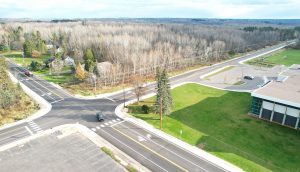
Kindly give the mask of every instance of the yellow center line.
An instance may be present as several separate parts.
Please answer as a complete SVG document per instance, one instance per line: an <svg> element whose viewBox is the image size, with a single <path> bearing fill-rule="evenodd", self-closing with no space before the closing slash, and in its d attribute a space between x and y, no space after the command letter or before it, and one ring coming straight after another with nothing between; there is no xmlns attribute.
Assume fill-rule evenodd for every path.
<svg viewBox="0 0 300 172"><path fill-rule="evenodd" d="M114 127L110 127L113 129L118 132L122 135L133 141L146 149L155 154L163 159L164 159L174 165L180 169L185 172L188 172L188 170L187 170L174 162L161 155L149 148L133 139L133 138L122 132Z"/></svg>
<svg viewBox="0 0 300 172"><path fill-rule="evenodd" d="M36 81L25 75L18 69L17 68L18 71L17 72L24 75L25 76L30 80L31 80L36 83L50 92L54 94L63 100L64 100L64 98L58 94L52 91L46 87L42 85ZM12 62L10 61L10 63L14 63Z"/></svg>

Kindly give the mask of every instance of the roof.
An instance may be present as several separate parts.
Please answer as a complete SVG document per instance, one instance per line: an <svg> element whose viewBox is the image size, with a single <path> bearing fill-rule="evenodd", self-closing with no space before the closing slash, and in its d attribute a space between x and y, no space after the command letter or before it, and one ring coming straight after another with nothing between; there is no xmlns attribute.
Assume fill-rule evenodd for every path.
<svg viewBox="0 0 300 172"><path fill-rule="evenodd" d="M293 65L287 70L281 73L282 74L278 77L281 78L284 76L284 80L279 79L278 81L272 81L264 86L252 92L252 96L276 102L300 108L300 69L297 67L300 65Z"/></svg>

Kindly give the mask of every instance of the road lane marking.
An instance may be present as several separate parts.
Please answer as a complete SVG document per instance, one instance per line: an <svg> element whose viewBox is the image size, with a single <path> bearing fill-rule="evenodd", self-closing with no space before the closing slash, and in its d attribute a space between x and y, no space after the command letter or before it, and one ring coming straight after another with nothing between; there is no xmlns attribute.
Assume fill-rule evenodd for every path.
<svg viewBox="0 0 300 172"><path fill-rule="evenodd" d="M124 120L125 121L121 121L111 125L112 128L114 126L122 123L126 121Z"/></svg>
<svg viewBox="0 0 300 172"><path fill-rule="evenodd" d="M25 129L32 135L34 135L32 131L26 126L25 125Z"/></svg>
<svg viewBox="0 0 300 172"><path fill-rule="evenodd" d="M115 118L114 120L111 121L116 122Z"/></svg>
<svg viewBox="0 0 300 172"><path fill-rule="evenodd" d="M108 97L103 97L113 102L117 102L116 101Z"/></svg>
<svg viewBox="0 0 300 172"><path fill-rule="evenodd" d="M24 127L19 127L14 129L1 133L0 134L0 135L7 134L9 133L23 128ZM3 131L3 130L2 129L2 131Z"/></svg>
<svg viewBox="0 0 300 172"><path fill-rule="evenodd" d="M91 128L91 130L95 132L97 130L95 128Z"/></svg>
<svg viewBox="0 0 300 172"><path fill-rule="evenodd" d="M99 126L104 127L106 126L102 124Z"/></svg>
<svg viewBox="0 0 300 172"><path fill-rule="evenodd" d="M0 140L0 144L1 143L6 140L10 138L12 138L23 134L27 134L27 133L25 130L24 132L18 133L14 135L12 135L8 137L3 138ZM14 141L15 141L15 140L14 139Z"/></svg>
<svg viewBox="0 0 300 172"><path fill-rule="evenodd" d="M21 74L26 77L27 77L26 80L30 80L36 83L47 90L59 97L59 98L64 99L64 98L56 93L55 93L43 85L40 85L42 84L32 79L25 75L24 74L21 70L20 72L20 69L17 68L24 68L22 67L17 65L16 63L9 61L11 63L16 66L15 69L15 70L19 70L17 72Z"/></svg>
<svg viewBox="0 0 300 172"><path fill-rule="evenodd" d="M183 171L188 172L188 170L187 170L174 162L159 154L151 149L144 145L139 142L137 142L137 141L126 134L122 132L115 128L111 128L113 129L129 139L143 147L151 152L156 155L162 158L163 159L164 159L172 164Z"/></svg>
<svg viewBox="0 0 300 172"><path fill-rule="evenodd" d="M106 123L105 123L106 126L110 124Z"/></svg>
<svg viewBox="0 0 300 172"><path fill-rule="evenodd" d="M149 140L149 141L153 143L159 147L160 147L175 155L180 158L186 161L195 166L196 166L205 171L207 171L207 170L200 166L199 166L193 162L191 162L191 161L187 159L182 156L181 156L169 149L168 149L165 147L159 144L152 140L151 139L152 136L149 134L146 135ZM122 127L124 127L130 130L136 134L138 135L142 135L142 134L130 128L125 125L122 125ZM157 137L161 139L163 138ZM146 132L145 129L144 131ZM142 127L141 129L143 129ZM164 141L166 141L165 139ZM168 144L168 141L167 142Z"/></svg>
<svg viewBox="0 0 300 172"><path fill-rule="evenodd" d="M111 137L121 144L125 146L134 152L150 162L164 171L168 172L169 171L165 169L148 158L142 154L138 152L134 149L129 146L112 135L107 132L103 130L100 131L102 131L107 134L107 135Z"/></svg>
<svg viewBox="0 0 300 172"><path fill-rule="evenodd" d="M97 125L96 129L100 129L99 125L98 127Z"/></svg>

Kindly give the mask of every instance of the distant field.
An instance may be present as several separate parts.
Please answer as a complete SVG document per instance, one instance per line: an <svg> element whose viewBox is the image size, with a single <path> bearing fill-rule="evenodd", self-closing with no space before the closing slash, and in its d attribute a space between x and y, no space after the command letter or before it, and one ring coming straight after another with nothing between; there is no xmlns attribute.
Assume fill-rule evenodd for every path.
<svg viewBox="0 0 300 172"><path fill-rule="evenodd" d="M173 112L168 116L164 116L163 123L163 131L170 134L191 144L199 147L242 168L246 171L252 172L269 171L276 171L280 172L289 171L300 171L300 155L299 151L300 139L300 132L295 130L266 122L252 117L247 114L250 108L251 98L250 94L226 91L211 88L194 84L188 84L176 88L172 90L174 105ZM134 116L144 120L158 128L160 124L158 114L143 114L138 107L144 104L151 106L155 102L153 97L137 105L132 105L128 108L134 111ZM182 135L179 133L182 129Z"/></svg>
<svg viewBox="0 0 300 172"><path fill-rule="evenodd" d="M286 49L284 50L279 52L272 55L266 56L248 61L247 64L259 66L272 67L276 65L281 65L290 66L294 64L300 64L300 50L292 49Z"/></svg>

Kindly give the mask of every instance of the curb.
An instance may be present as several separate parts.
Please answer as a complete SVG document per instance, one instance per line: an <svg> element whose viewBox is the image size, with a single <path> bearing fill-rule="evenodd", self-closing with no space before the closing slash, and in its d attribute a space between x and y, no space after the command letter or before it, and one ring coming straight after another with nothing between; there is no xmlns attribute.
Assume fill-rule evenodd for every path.
<svg viewBox="0 0 300 172"><path fill-rule="evenodd" d="M180 148L187 151L192 154L206 161L211 164L221 168L227 171L241 172L244 171L240 168L226 161L198 148L178 139L162 131L155 128L151 125L144 121L140 119L138 119L123 112L122 111L124 104L123 103L119 105L118 105L115 110L115 114L119 117L136 125L160 137L166 140ZM155 95L155 93L151 93L141 97L140 100L146 99L151 97ZM171 87L172 89L179 86L190 83L194 83L196 82L185 82L173 86ZM133 103L137 101L137 99L133 99L124 103L126 104L124 105L128 105ZM196 84L202 85L203 84L197 83ZM219 89L221 88L216 88Z"/></svg>
<svg viewBox="0 0 300 172"><path fill-rule="evenodd" d="M89 100L105 98L111 96L122 93L124 91L122 90L118 90L120 91L117 91L109 93L105 93L96 95L88 96L84 96L76 94L73 94L69 93L72 97L84 100ZM244 58L249 55L243 55L238 57L237 57L220 62L209 66L205 66L201 67L181 73L180 74L169 77L169 79L184 75L201 70L205 70L204 69L216 66L229 62L242 58ZM286 42L275 45L271 46L272 47L282 45L282 46L273 50L270 50L268 53L282 48L290 44L292 44L291 43L284 45L281 44L287 43ZM251 56L251 54L259 52L270 47L268 47L266 48L260 49L250 53ZM147 86L155 83L155 81L151 82L149 82L144 85ZM133 89L134 88L130 87L123 90L125 91L129 91ZM243 64L240 62L246 61L252 59L252 58L244 60L237 62L241 64ZM61 88L60 86L56 86L57 88ZM231 66L235 66L233 65L228 65ZM256 55L255 58L257 58Z"/></svg>
<svg viewBox="0 0 300 172"><path fill-rule="evenodd" d="M146 172L150 172L150 170L143 166L135 160L105 140L100 136L86 127L78 123L74 124L66 124L62 125L43 131L36 134L11 143L0 147L0 152L17 146L20 146L32 140L36 139L45 135L49 135L58 131L62 131L61 135L57 136L58 138L62 138L69 135L77 132L81 134L91 141L98 147L106 147L112 150L114 154L118 157L118 160L120 160L120 165L122 164L126 166L127 165L132 165L132 166L140 171Z"/></svg>
<svg viewBox="0 0 300 172"><path fill-rule="evenodd" d="M213 71L206 74L200 76L200 79L203 79L208 76L216 73L223 70L224 69L225 69L232 66L233 67L237 66L235 65L229 65L225 66L221 68L214 70Z"/></svg>
<svg viewBox="0 0 300 172"><path fill-rule="evenodd" d="M7 71L9 76L14 83L19 83L25 93L29 96L38 104L40 108L39 110L28 117L24 119L8 124L6 124L0 127L0 131L14 126L19 125L23 123L31 121L40 117L46 114L51 110L52 106L51 104L41 97L36 93L30 89L25 85L17 80L9 71Z"/></svg>

